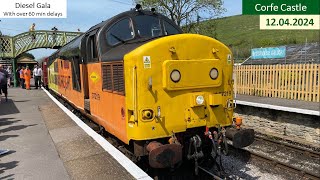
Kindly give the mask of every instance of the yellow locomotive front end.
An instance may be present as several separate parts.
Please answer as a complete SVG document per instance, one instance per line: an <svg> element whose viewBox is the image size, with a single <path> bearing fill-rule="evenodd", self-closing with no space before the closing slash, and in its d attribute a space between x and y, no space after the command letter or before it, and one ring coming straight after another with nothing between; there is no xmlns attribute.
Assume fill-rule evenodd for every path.
<svg viewBox="0 0 320 180"><path fill-rule="evenodd" d="M169 167L182 160L182 154L188 154L189 159L197 159L203 157L201 149L201 142L208 140L210 146L216 146L216 142L223 142L227 149L226 138L228 134L236 147L243 147L253 143L253 130L233 130L236 128L226 128L233 125L233 80L232 76L233 70L233 61L230 49L220 42L212 38L194 34L180 34L160 38L149 42L139 47L124 57L125 77L128 139L134 141L135 155L149 155L149 162L152 167L157 168Z"/></svg>
<svg viewBox="0 0 320 180"><path fill-rule="evenodd" d="M128 112L128 131L129 139L142 140L170 137L172 133L185 132L188 128L228 126L232 125L233 105L233 81L232 77L233 65L231 52L225 45L214 39L202 35L186 34L180 34L162 38L149 42L133 51L125 56L124 64L125 68L126 101Z"/></svg>

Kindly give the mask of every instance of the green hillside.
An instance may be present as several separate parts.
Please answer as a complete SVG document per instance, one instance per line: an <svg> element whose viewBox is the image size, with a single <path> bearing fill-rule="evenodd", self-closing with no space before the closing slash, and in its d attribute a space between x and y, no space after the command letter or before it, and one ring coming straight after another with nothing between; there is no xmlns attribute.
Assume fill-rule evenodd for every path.
<svg viewBox="0 0 320 180"><path fill-rule="evenodd" d="M233 51L235 58L242 59L250 56L250 48L284 45L291 44L299 44L307 42L320 42L320 36L319 30L259 30L259 16L243 15L236 15L238 16L233 16L219 19L201 22L199 26L199 33L213 37L224 43L230 47Z"/></svg>

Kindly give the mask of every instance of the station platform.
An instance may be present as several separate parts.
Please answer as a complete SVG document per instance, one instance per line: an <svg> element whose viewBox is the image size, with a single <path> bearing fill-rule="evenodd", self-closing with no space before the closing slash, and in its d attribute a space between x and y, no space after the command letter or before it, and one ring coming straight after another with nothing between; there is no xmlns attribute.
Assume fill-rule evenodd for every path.
<svg viewBox="0 0 320 180"><path fill-rule="evenodd" d="M18 88L9 88L9 98L8 102L4 102L4 96L0 108L0 149L8 149L9 152L0 156L0 180L12 179L23 180L27 179L38 180L43 180L94 179L151 179L150 177L103 138L87 126L63 106L56 100L51 98L47 92L41 89L26 90Z"/></svg>
<svg viewBox="0 0 320 180"><path fill-rule="evenodd" d="M277 110L291 112L310 115L320 116L320 104L316 102L312 102L295 100L284 99L278 98L264 97L245 95L237 94L235 99L237 104L242 105L252 106L256 107L272 109Z"/></svg>

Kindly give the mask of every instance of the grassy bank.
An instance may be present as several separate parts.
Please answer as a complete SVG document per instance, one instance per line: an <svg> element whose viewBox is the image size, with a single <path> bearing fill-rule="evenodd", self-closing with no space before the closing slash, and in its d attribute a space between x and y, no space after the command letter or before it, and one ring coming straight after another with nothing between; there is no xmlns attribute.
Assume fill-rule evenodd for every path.
<svg viewBox="0 0 320 180"><path fill-rule="evenodd" d="M201 34L207 35L215 38L232 48L235 57L239 59L245 58L250 56L250 52L251 48L264 47L284 45L291 44L302 44L306 42L319 42L320 40L319 36L320 36L319 30L259 30L259 16L245 15L238 15L236 16L226 17L221 19L205 21L200 23L199 32Z"/></svg>

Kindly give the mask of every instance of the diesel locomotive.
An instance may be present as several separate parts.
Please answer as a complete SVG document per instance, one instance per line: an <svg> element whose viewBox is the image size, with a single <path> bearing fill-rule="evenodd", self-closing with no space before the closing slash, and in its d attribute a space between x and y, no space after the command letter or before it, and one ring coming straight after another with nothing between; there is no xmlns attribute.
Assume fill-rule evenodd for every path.
<svg viewBox="0 0 320 180"><path fill-rule="evenodd" d="M43 62L47 71L47 85L50 90L67 101L102 127L108 132L132 148L134 155L138 157L147 156L150 166L154 168L174 167L185 159L193 160L196 164L200 159L215 156L221 152L227 152L227 139L230 139L234 146L238 148L248 146L253 142L254 134L253 129L241 129L241 119L233 117L234 104L233 93L233 57L230 49L220 42L210 37L196 34L183 34L181 29L170 19L154 11L144 10L137 8L115 16L92 27L87 31L59 49Z"/></svg>

